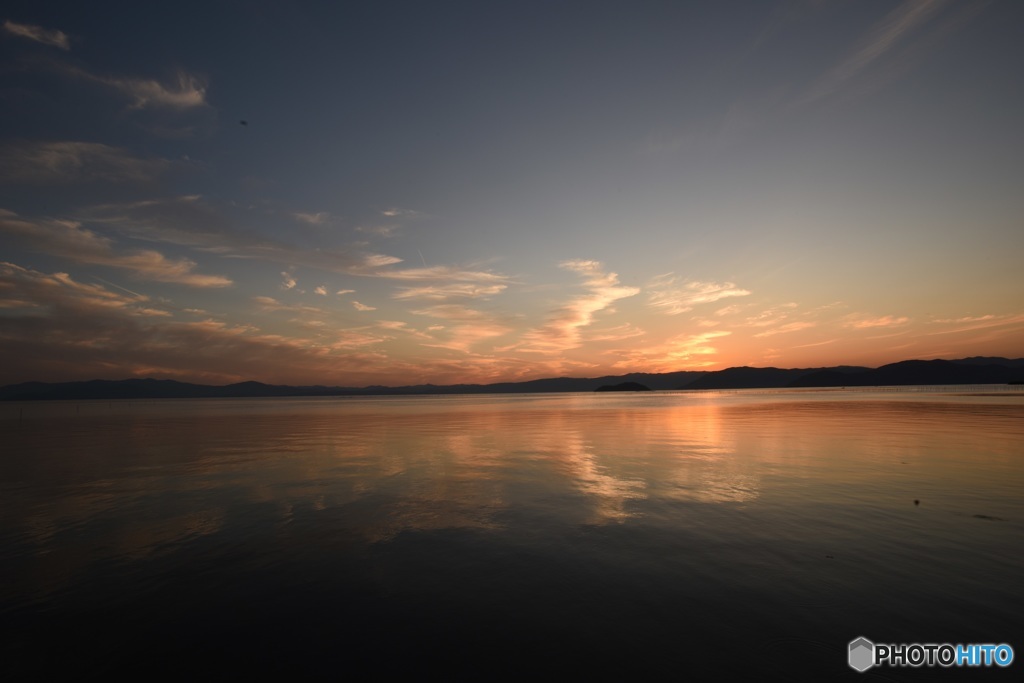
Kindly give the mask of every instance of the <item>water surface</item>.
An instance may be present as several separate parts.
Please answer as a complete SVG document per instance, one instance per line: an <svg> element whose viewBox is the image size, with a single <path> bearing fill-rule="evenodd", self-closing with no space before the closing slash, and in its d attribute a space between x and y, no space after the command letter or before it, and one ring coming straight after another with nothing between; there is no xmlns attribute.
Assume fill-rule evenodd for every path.
<svg viewBox="0 0 1024 683"><path fill-rule="evenodd" d="M59 673L87 680L124 672L207 673L340 676L368 665L373 673L478 678L545 672L575 678L597 674L635 677L742 674L899 679L943 672L888 669L856 675L845 663L845 645L861 634L876 642L1008 642L1024 657L1024 392L1004 387L890 389L350 398L45 402L0 404L0 562L4 665L16 679Z"/></svg>

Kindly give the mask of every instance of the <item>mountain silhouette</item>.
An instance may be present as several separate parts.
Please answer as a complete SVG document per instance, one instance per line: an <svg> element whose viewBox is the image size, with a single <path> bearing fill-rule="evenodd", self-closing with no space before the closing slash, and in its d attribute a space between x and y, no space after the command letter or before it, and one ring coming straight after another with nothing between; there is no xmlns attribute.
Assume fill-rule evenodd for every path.
<svg viewBox="0 0 1024 683"><path fill-rule="evenodd" d="M189 398L216 398L386 395L575 392L683 389L687 390L716 389L965 384L1003 384L1024 382L1024 359L973 357L960 360L911 360L885 365L875 369L850 366L802 369L738 367L717 371L684 371L665 373L640 373L592 378L549 378L519 382L481 384L347 387L271 385L255 381L247 381L220 386L214 386L145 378L118 380L96 380L56 383L26 382L0 387L0 400L55 400Z"/></svg>
<svg viewBox="0 0 1024 683"><path fill-rule="evenodd" d="M688 389L731 389L754 388L782 388L794 385L798 380L807 375L825 371L845 376L846 373L856 373L869 370L869 368L843 366L824 369L782 369L771 367L765 368L747 367L730 368L715 372L711 372L679 388Z"/></svg>
<svg viewBox="0 0 1024 683"><path fill-rule="evenodd" d="M987 363L981 364L967 358L967 362L940 360L911 360L885 365L876 369L850 373L840 373L830 369L806 374L794 380L788 386L799 387L930 385L953 384L1003 384L1024 379L1024 368L1012 361L1006 364ZM985 359L995 361L1005 359Z"/></svg>

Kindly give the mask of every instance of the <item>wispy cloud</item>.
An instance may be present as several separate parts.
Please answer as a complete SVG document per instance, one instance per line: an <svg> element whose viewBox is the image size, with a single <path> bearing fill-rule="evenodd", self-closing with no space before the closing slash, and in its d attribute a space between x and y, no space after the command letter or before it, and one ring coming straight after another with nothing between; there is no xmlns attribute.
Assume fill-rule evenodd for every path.
<svg viewBox="0 0 1024 683"><path fill-rule="evenodd" d="M399 300L412 300L416 299L442 301L450 299L463 298L475 299L486 298L499 294L508 287L504 284L447 283L440 285L429 285L417 287L403 287L391 296Z"/></svg>
<svg viewBox="0 0 1024 683"><path fill-rule="evenodd" d="M911 320L907 317L884 316L875 318L856 318L848 320L845 324L846 327L857 329L867 329L885 327L895 327L907 324Z"/></svg>
<svg viewBox="0 0 1024 683"><path fill-rule="evenodd" d="M948 325L947 329L929 332L928 335L936 335L951 334L1007 326L1018 326L1024 323L1024 314L1007 314L1003 315L988 315L972 317L966 317L955 319L940 319L931 322L935 324Z"/></svg>
<svg viewBox="0 0 1024 683"><path fill-rule="evenodd" d="M17 23L9 20L5 20L3 27L8 33L67 51L70 50L70 41L68 35L59 30L49 29L39 26L34 25Z"/></svg>
<svg viewBox="0 0 1024 683"><path fill-rule="evenodd" d="M67 221L22 219L10 211L0 210L0 230L29 249L53 255L75 263L104 266L128 270L141 278L157 281L175 283L198 287L223 287L232 284L231 280L222 276L195 273L196 262L186 259L169 259L157 251L145 249L117 250L113 241L84 228L79 223Z"/></svg>
<svg viewBox="0 0 1024 683"><path fill-rule="evenodd" d="M761 338L782 334L789 333L812 328L817 326L817 322L805 321L796 321L794 322L782 324L755 334L754 337Z"/></svg>
<svg viewBox="0 0 1024 683"><path fill-rule="evenodd" d="M475 324L471 325L460 325L448 329L449 335L447 340L442 340L430 343L420 342L425 347L446 349L469 354L480 343L500 337L508 333L511 329L501 324Z"/></svg>
<svg viewBox="0 0 1024 683"><path fill-rule="evenodd" d="M790 317L794 310L798 308L798 304L791 302L790 303L774 306L746 318L746 325L753 327L767 327L778 324Z"/></svg>
<svg viewBox="0 0 1024 683"><path fill-rule="evenodd" d="M807 348L812 348L832 344L840 340L836 338L831 339L817 342L800 345L796 345L790 348L798 349Z"/></svg>
<svg viewBox="0 0 1024 683"><path fill-rule="evenodd" d="M937 319L930 322L940 324L971 324L995 320L997 316L990 314L979 316L968 316L957 318L951 318Z"/></svg>
<svg viewBox="0 0 1024 683"><path fill-rule="evenodd" d="M396 264L401 263L403 259L389 255L377 254L367 254L361 260L361 267L367 274L382 277L396 277L388 272L369 272L369 269L374 269Z"/></svg>
<svg viewBox="0 0 1024 683"><path fill-rule="evenodd" d="M354 308L359 311L370 311L377 310L376 307L371 306L363 304L357 301L352 302Z"/></svg>
<svg viewBox="0 0 1024 683"><path fill-rule="evenodd" d="M733 315L738 313L742 311L746 306L739 305L733 304L735 305L726 306L722 308L715 311L714 314L716 316L723 317Z"/></svg>
<svg viewBox="0 0 1024 683"><path fill-rule="evenodd" d="M88 313L103 309L108 310L115 309L128 315L157 316L168 316L169 312L154 308L147 296L114 291L100 285L78 282L65 272L47 273L5 262L0 262L0 308L40 308L58 311L62 314Z"/></svg>
<svg viewBox="0 0 1024 683"><path fill-rule="evenodd" d="M439 265L430 267L367 271L362 273L369 276L399 280L405 280L489 283L505 284L511 279L507 276L490 272L452 266ZM384 260L374 263L368 263L368 267L375 267L397 263L402 260L387 256L388 260Z"/></svg>
<svg viewBox="0 0 1024 683"><path fill-rule="evenodd" d="M639 288L620 285L617 273L606 273L601 262L590 260L571 260L560 263L560 267L578 274L584 278L583 286L588 292L570 300L551 313L545 325L525 333L518 350L537 353L554 354L579 347L581 343L581 330L592 323L597 313L605 309L618 300L636 295L640 292Z"/></svg>
<svg viewBox="0 0 1024 683"><path fill-rule="evenodd" d="M421 341L431 342L435 341L435 337L425 332L418 330L404 321L384 320L378 320L373 322L373 327L376 329L384 330L390 333L396 333L403 334Z"/></svg>
<svg viewBox="0 0 1024 683"><path fill-rule="evenodd" d="M481 320L486 317L483 312L460 305L449 304L445 305L438 305L411 311L415 314L456 321L470 321Z"/></svg>
<svg viewBox="0 0 1024 683"><path fill-rule="evenodd" d="M936 24L932 20L939 16L943 8L950 3L946 0L907 0L897 6L875 25L846 57L818 79L804 94L796 104L804 105L822 100L849 89L862 92L873 88L901 73L920 57L917 49L931 45L963 24L983 4L974 2L955 3L954 13L944 21ZM901 50L895 61L891 59L893 53ZM924 28L930 24L930 30Z"/></svg>
<svg viewBox="0 0 1024 683"><path fill-rule="evenodd" d="M271 297L263 296L254 296L253 301L259 305L261 310L269 312L285 311L295 313L301 313L319 315L325 313L322 309L315 307L307 306L299 304L287 304Z"/></svg>
<svg viewBox="0 0 1024 683"><path fill-rule="evenodd" d="M112 79L107 82L133 98L135 108L142 108L152 106L162 106L182 109L206 106L206 85L200 78L180 71L171 83L164 83L154 80L126 79Z"/></svg>
<svg viewBox="0 0 1024 683"><path fill-rule="evenodd" d="M390 321L382 320L375 323L379 328L391 330L401 330L406 331L411 329L407 323L403 321Z"/></svg>
<svg viewBox="0 0 1024 683"><path fill-rule="evenodd" d="M831 326L844 323L836 320L836 310L846 307L842 302L835 302L810 308L801 308L795 301L789 303L773 306L753 315L746 317L744 321L734 324L739 328L747 327L759 330L753 337L764 338L819 327L823 325ZM847 316L846 323L859 322L866 319ZM876 319L868 322L877 322L879 326L887 323ZM895 319L890 319L888 323L892 324Z"/></svg>
<svg viewBox="0 0 1024 683"><path fill-rule="evenodd" d="M77 141L59 141L55 142L24 142L5 145L0 156L0 179L6 182L51 183L64 183L93 181L116 182L147 182L155 179L171 167L172 161L158 158L144 159L135 156L123 149L103 144Z"/></svg>
<svg viewBox="0 0 1024 683"><path fill-rule="evenodd" d="M359 349L388 341L391 337L368 331L363 329L339 330L333 333L333 338L326 346L333 351L342 351L349 352L354 349ZM387 357L381 353L374 358L379 362L387 362Z"/></svg>
<svg viewBox="0 0 1024 683"><path fill-rule="evenodd" d="M392 238L397 234L398 226L392 225L374 225L372 226L356 226L355 231L385 238Z"/></svg>
<svg viewBox="0 0 1024 683"><path fill-rule="evenodd" d="M391 207L381 211L381 215L391 218L412 218L421 217L422 213L417 211L398 207Z"/></svg>
<svg viewBox="0 0 1024 683"><path fill-rule="evenodd" d="M356 249L307 249L263 236L236 224L222 210L196 195L184 195L176 197L127 203L97 205L80 211L77 217L86 222L102 225L134 238L191 247L230 258L254 259L277 263L291 267L310 267L332 272L371 276L380 269L401 262L400 258L378 254L369 254Z"/></svg>
<svg viewBox="0 0 1024 683"><path fill-rule="evenodd" d="M648 285L648 300L650 305L670 315L677 315L691 310L697 305L715 302L725 298L747 296L751 294L749 290L742 289L730 282L719 283L690 280L683 280L671 273L653 278Z"/></svg>
<svg viewBox="0 0 1024 683"><path fill-rule="evenodd" d="M327 291L325 286L323 285L319 285L314 289L314 293L318 295L325 296L327 295Z"/></svg>
<svg viewBox="0 0 1024 683"><path fill-rule="evenodd" d="M804 85L795 85L788 80L794 72L788 69L781 79L760 79L755 86L742 89L717 120L691 123L685 129L654 132L640 148L644 154L679 153L728 145L766 124L775 123L801 109L838 100L860 97L900 78L914 69L938 49L943 41L964 26L988 4L988 0L905 0L882 5L890 11L860 34L859 39ZM798 37L790 29L817 31L816 20L837 3L811 1L803 2L776 3L764 28L748 48L735 53L732 68L759 58L755 54L771 43L789 52L792 48L788 42ZM809 38L816 43L821 39L810 33Z"/></svg>
<svg viewBox="0 0 1024 683"><path fill-rule="evenodd" d="M457 304L439 304L411 311L413 314L436 318L454 324L429 326L427 329L433 336L424 334L428 339L421 342L422 346L452 350L470 355L480 343L497 338L511 332L512 328L491 314Z"/></svg>
<svg viewBox="0 0 1024 683"><path fill-rule="evenodd" d="M113 89L132 100L131 107L135 109L154 108L166 108L182 110L207 106L206 95L207 85L202 78L183 71L177 72L173 78L166 82L150 79L116 77L99 75L77 66L66 66L62 69L70 75L88 81L98 83Z"/></svg>
<svg viewBox="0 0 1024 683"><path fill-rule="evenodd" d="M281 272L282 281L280 285L281 289L287 290L291 290L296 288L297 284L296 280L291 274L286 271Z"/></svg>
<svg viewBox="0 0 1024 683"><path fill-rule="evenodd" d="M630 323L600 330L594 330L586 335L586 342L615 342L642 336L646 334L644 330L637 327Z"/></svg>
<svg viewBox="0 0 1024 683"><path fill-rule="evenodd" d="M620 358L612 367L634 371L639 367L649 372L670 372L682 369L707 367L716 363L711 357L718 353L718 348L713 344L714 340L728 336L732 333L728 331L712 331L696 334L683 334L672 337L660 343L642 347L634 347L626 349L616 349L610 352Z"/></svg>
<svg viewBox="0 0 1024 683"><path fill-rule="evenodd" d="M311 225L318 226L326 224L330 219L330 214L326 212L308 213L300 212L296 212L292 214L295 219L301 222Z"/></svg>
<svg viewBox="0 0 1024 683"><path fill-rule="evenodd" d="M442 265L418 268L394 268L404 260L387 254L367 253L357 248L306 249L259 235L235 225L222 211L195 194L174 198L94 206L79 212L78 218L89 223L99 224L135 238L186 246L231 258L257 259L294 267L307 267L354 276L429 283L441 289L432 290L435 296L429 296L430 290L413 291L409 298L440 298L445 291L452 296L481 296L498 292L512 282L510 277L499 273L467 267ZM473 284L477 290L460 287Z"/></svg>
<svg viewBox="0 0 1024 683"><path fill-rule="evenodd" d="M908 335L909 331L905 329L894 333L880 334L870 335L865 338L869 340L886 339L890 339L900 337L904 337ZM894 348L900 348L898 347L891 347Z"/></svg>

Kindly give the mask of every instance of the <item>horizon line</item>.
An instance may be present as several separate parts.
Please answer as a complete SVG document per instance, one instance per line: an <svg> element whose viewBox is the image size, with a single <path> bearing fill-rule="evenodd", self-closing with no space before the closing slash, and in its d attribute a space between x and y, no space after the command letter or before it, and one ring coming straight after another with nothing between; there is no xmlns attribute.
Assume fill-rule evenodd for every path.
<svg viewBox="0 0 1024 683"><path fill-rule="evenodd" d="M839 364L826 366L785 368L774 366L732 366L718 370L678 370L666 372L654 372L634 371L613 375L578 377L565 375L524 380L509 380L481 383L436 384L429 382L414 384L388 385L376 384L360 386L317 384L281 384L252 379L245 379L223 384L205 384L198 382L148 376L113 379L94 378L79 380L28 380L0 385L0 390L26 384L82 384L94 382L110 382L149 381L166 382L214 388L223 388L245 384L257 384L270 387L297 388L308 387L321 387L327 389L367 390L372 389L404 389L418 387L485 387L507 384L515 385L558 380L571 380L582 381L611 379L635 375L665 376L684 373L706 375L741 369L793 371L805 370L812 371L832 370L838 368L855 368L869 371L910 362L960 362L980 359L997 361L1024 362L1024 358L973 355L956 358L911 358L875 366Z"/></svg>

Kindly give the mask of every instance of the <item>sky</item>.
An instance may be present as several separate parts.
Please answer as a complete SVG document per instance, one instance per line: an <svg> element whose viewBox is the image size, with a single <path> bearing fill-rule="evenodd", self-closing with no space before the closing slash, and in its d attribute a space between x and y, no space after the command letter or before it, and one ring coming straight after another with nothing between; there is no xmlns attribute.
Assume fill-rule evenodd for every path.
<svg viewBox="0 0 1024 683"><path fill-rule="evenodd" d="M773 367L875 366L906 359L1024 356L1024 39L1024 4L1013 0L805 0L755 1L277 2L8 2L0 21L0 383L148 377L217 384L241 381L348 386L473 383L752 366Z"/></svg>

